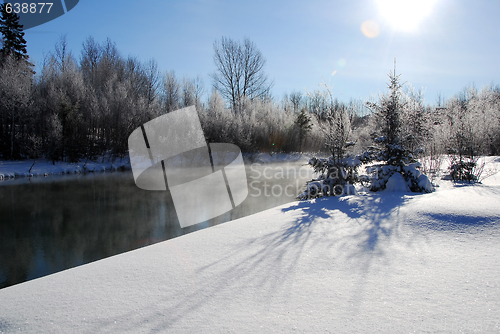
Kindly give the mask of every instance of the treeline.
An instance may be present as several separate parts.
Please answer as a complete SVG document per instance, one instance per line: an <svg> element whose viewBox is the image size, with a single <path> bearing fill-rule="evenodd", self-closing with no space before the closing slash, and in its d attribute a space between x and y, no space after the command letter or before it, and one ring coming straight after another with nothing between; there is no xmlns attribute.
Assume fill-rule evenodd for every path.
<svg viewBox="0 0 500 334"><path fill-rule="evenodd" d="M0 70L0 159L42 158L71 161L109 156L124 157L127 153L127 140L130 133L136 128L155 117L186 106L196 105L208 141L234 143L246 152L278 152L317 151L330 152L329 141L336 136L329 132L331 122L342 122L348 127L349 149L361 152L371 145L378 129L376 110L369 111L372 104L359 101L344 103L337 101L327 87L311 93L292 92L279 100L268 95L238 100L237 110L214 89L208 92L199 78L179 78L173 71L162 73L154 60L144 63L133 57L123 57L111 40L100 43L89 37L84 44L78 60L68 49L64 38L57 44L53 53L47 56L39 73L34 74L28 63L11 57L4 58ZM435 106L424 105L423 94L408 88L404 91L401 122L407 146L412 149L422 147L426 152L435 154L472 149L476 154L497 155L500 149L500 88L496 86L478 91L474 88L468 88L456 96Z"/></svg>
<svg viewBox="0 0 500 334"><path fill-rule="evenodd" d="M68 49L64 38L56 46L54 52L47 56L40 72L34 75L27 63L8 56L0 70L0 154L1 158L20 159L43 157L54 160L76 161L82 159L94 159L103 155L120 156L127 155L127 137L134 129L155 117L186 106L196 105L208 142L233 142L248 152L267 150L277 151L318 150L323 146L320 136L297 136L301 129L294 123L299 106L308 108L306 101L297 92L293 104L286 102L281 105L270 98L245 100L237 114L226 108L227 104L215 89L205 102L203 82L198 78L178 78L173 71L161 73L154 59L144 64L132 57L125 58L119 52L114 43L109 40L99 44L91 37L84 42L80 60L76 59Z"/></svg>
<svg viewBox="0 0 500 334"><path fill-rule="evenodd" d="M64 39L56 45L55 51L45 59L40 73L30 77L26 63L9 57L1 69L0 92L2 99L0 103L1 140L0 153L4 158L31 158L43 156L53 160L65 160L74 161L85 158L90 159L107 154L123 157L127 152L127 139L132 130L149 120L159 115L185 105L199 103L200 93L196 81L185 79L181 84L172 72L162 77L154 60L144 64L133 58L122 58L114 43L109 40L100 44L90 37L83 45L83 51L78 62L68 50Z"/></svg>

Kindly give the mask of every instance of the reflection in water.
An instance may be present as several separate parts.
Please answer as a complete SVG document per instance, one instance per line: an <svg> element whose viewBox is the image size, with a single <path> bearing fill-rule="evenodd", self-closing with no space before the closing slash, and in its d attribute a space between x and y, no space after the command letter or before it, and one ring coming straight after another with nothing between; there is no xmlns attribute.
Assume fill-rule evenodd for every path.
<svg viewBox="0 0 500 334"><path fill-rule="evenodd" d="M243 203L230 212L205 222L185 228L180 227L170 193L166 191L147 191L136 188L131 172L62 176L58 177L23 179L0 183L0 289L19 283L175 237L261 211L295 200L298 190L312 175L307 168L299 168L299 162L292 165L278 164L247 167L247 175L249 186L249 195Z"/></svg>

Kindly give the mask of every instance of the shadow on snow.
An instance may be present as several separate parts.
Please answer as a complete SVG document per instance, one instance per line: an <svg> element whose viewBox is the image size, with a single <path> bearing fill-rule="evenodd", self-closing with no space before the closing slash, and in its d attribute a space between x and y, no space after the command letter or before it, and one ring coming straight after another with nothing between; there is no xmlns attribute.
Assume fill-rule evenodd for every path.
<svg viewBox="0 0 500 334"><path fill-rule="evenodd" d="M258 303L268 303L278 294L284 295L293 288L295 272L299 266L312 266L312 270L324 270L336 260L353 260L361 270L358 276L366 276L373 258L380 257L384 253L379 251L382 238L391 238L398 223L392 219L406 199L405 194L370 194L358 196L322 198L311 201L298 202L294 205L283 209L276 216L284 220L282 228L262 236L245 238L224 256L197 270L192 274L197 279L189 293L185 288L155 302L142 311L151 314L150 319L157 319L154 330L164 330L201 307L205 307L218 295L230 294L250 288L258 288L259 293L253 297ZM307 253L319 247L321 256L313 263L308 262ZM360 296L364 288L364 280L359 280L355 294ZM122 314L124 322L134 314ZM102 329L112 324L104 322L98 325ZM162 317L155 317L158 313L160 308ZM232 300L239 299L236 294ZM352 299L360 300L357 295ZM138 322L137 327L142 327Z"/></svg>

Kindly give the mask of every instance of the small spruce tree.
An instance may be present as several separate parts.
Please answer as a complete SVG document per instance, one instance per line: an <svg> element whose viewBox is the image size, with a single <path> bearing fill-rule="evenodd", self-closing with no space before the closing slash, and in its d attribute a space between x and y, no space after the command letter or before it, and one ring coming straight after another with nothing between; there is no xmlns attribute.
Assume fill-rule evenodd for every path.
<svg viewBox="0 0 500 334"><path fill-rule="evenodd" d="M302 148L305 137L310 130L311 132L312 126L311 118L308 114L306 108L302 108L302 110L298 113L294 122L299 131L299 147L301 151L303 149Z"/></svg>
<svg viewBox="0 0 500 334"><path fill-rule="evenodd" d="M399 78L394 68L394 72L389 72L389 94L385 95L381 97L379 103L368 103L368 107L375 112L375 115L380 131L379 135L374 136L375 145L369 154L374 160L383 162L370 167L367 171L371 174L370 190L376 191L385 189L390 178L396 174L395 183L398 178L397 173L401 174L406 182L408 189L414 192L431 192L433 188L427 177L418 170L421 164L417 162L414 157L420 149L415 152L411 152L407 147L407 140L402 133L402 113L406 103L403 97L402 88Z"/></svg>
<svg viewBox="0 0 500 334"><path fill-rule="evenodd" d="M362 163L362 158L357 156L353 156L348 153L349 148L354 146L354 142L350 141L351 135L351 126L348 109L344 104L338 102L333 96L331 89L325 84L325 90L323 94L319 93L311 96L314 98L322 97L316 101L318 103L314 115L316 115L316 120L325 140L325 145L331 153L328 159L315 157L311 158L308 163L313 169L318 176L306 183L306 189L302 193L298 195L298 199L308 199L326 196L350 195L355 193L354 184L359 182L357 170Z"/></svg>
<svg viewBox="0 0 500 334"><path fill-rule="evenodd" d="M382 147L379 154L380 160L385 160L387 164L397 166L406 163L413 162L410 152L405 151L401 135L401 113L405 103L402 98L402 93L401 91L402 85L399 80L400 76L391 71L389 74L390 81L388 85L390 93L381 97L379 103L368 102L368 107L375 112L375 117L380 130L379 135L374 138L375 144Z"/></svg>

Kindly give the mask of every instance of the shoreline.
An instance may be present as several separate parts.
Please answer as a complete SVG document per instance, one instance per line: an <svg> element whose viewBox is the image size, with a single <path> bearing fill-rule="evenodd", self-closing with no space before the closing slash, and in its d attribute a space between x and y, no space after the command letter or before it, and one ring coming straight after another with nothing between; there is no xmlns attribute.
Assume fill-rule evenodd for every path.
<svg viewBox="0 0 500 334"><path fill-rule="evenodd" d="M131 171L131 166L129 157L123 158L105 158L97 158L96 161L81 161L73 163L58 161L53 164L51 160L43 159L37 159L33 166L33 160L0 160L0 181L28 177L48 177L52 175L79 174L108 172L119 171ZM255 163L266 164L270 163L307 161L315 153L276 153L272 154L266 153L243 153L243 157L245 164L251 164Z"/></svg>
<svg viewBox="0 0 500 334"><path fill-rule="evenodd" d="M47 177L53 175L78 174L94 173L116 171L123 170L121 171L131 170L130 162L128 158L118 159L109 159L103 162L87 161L88 162L83 161L72 163L59 161L54 163L50 160L43 159L37 160L34 165L32 160L23 160L19 161L0 160L0 181L3 180L27 177Z"/></svg>

